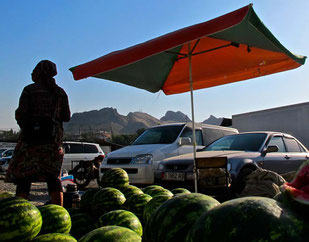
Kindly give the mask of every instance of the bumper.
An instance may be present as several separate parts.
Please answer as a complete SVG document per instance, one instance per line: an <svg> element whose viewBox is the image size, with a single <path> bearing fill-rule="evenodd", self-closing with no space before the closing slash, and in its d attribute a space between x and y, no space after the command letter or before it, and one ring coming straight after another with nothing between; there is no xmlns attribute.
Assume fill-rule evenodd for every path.
<svg viewBox="0 0 309 242"><path fill-rule="evenodd" d="M100 177L102 177L103 173L107 170L113 168L121 168L125 170L128 173L129 179L130 184L153 184L154 182L154 172L152 168L152 165L120 165L122 166L116 165L118 166L112 165L108 165L104 164L100 166Z"/></svg>
<svg viewBox="0 0 309 242"><path fill-rule="evenodd" d="M231 187L230 181L230 177L226 178L224 173L219 176L215 176L218 174L206 174L202 172L198 172L198 177L197 184L198 192L207 194L212 195L228 195ZM189 189L190 191L194 191L194 176L192 171L188 172L189 171L179 171L175 172L166 170L168 171L155 171L155 184L161 185L169 189L180 187Z"/></svg>

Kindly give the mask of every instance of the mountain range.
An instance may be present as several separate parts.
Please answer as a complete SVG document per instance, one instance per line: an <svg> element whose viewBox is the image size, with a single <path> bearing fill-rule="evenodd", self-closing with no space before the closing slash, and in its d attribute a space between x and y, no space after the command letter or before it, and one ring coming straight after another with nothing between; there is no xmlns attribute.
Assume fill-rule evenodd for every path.
<svg viewBox="0 0 309 242"><path fill-rule="evenodd" d="M125 116L118 113L117 109L109 107L111 108L103 108L99 110L94 110L78 113L73 113L70 121L64 124L64 128L68 133L68 131L75 132L80 132L81 130L85 132L98 130L103 131L111 132L114 134L134 134L138 129L150 127L166 123L175 122L190 122L191 120L188 116L181 112L167 111L165 115L159 119L156 118L146 113L142 112L131 112ZM202 123L207 124L220 125L223 119L224 118L217 118L211 114L210 117L204 120Z"/></svg>

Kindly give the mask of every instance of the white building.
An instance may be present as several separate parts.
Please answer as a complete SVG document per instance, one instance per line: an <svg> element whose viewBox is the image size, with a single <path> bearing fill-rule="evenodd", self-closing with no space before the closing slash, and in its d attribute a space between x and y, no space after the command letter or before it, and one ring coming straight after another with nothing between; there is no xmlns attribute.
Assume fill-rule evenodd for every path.
<svg viewBox="0 0 309 242"><path fill-rule="evenodd" d="M257 111L234 115L232 117L232 126L237 129L241 132L252 131L277 131L286 133L290 134L294 136L308 148L309 148L309 102L280 107Z"/></svg>

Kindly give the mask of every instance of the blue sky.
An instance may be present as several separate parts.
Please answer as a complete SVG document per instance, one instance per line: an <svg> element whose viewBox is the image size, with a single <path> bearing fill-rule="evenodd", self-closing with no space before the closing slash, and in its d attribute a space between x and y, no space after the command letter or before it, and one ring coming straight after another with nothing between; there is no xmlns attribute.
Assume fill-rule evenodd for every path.
<svg viewBox="0 0 309 242"><path fill-rule="evenodd" d="M112 1L98 0L0 0L0 28L1 32L0 45L0 94L1 98L0 107L0 128L16 128L17 124L14 118L14 112L18 105L18 100L24 86L31 83L31 73L35 65L42 59L49 59L56 63L58 68L57 83L67 91L72 113L86 111L108 107L116 108L120 114L126 115L130 112L140 111L148 113L156 118L160 118L169 110L182 112L191 116L190 97L189 93L166 96L163 92L153 93L101 79L89 78L79 81L74 81L69 68L117 50L125 48L159 36L181 28L209 20L252 3L257 14L264 23L283 45L293 53L308 56L309 22L309 0L290 1L272 0L243 1L219 0L214 1L198 0L187 1L181 0L116 0ZM235 114L299 103L308 101L309 91L309 68L308 63L297 69L268 76L231 84L195 91L194 98L195 120L200 123L211 115L218 117L230 117Z"/></svg>

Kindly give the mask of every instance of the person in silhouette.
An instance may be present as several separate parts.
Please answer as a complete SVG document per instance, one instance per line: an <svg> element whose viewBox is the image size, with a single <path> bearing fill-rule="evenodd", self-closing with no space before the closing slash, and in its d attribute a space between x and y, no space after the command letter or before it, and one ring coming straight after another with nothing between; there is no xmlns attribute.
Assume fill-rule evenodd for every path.
<svg viewBox="0 0 309 242"><path fill-rule="evenodd" d="M16 183L16 196L28 199L32 182L47 182L48 191L51 198L52 203L63 206L63 190L60 178L60 173L64 155L62 147L63 135L63 122L69 121L71 115L69 105L68 97L65 91L56 84L54 77L57 73L57 69L55 64L48 60L42 60L37 64L32 73L32 77L33 83L24 88L19 100L19 105L15 113L15 118L21 130L19 138L6 175L6 181Z"/></svg>

